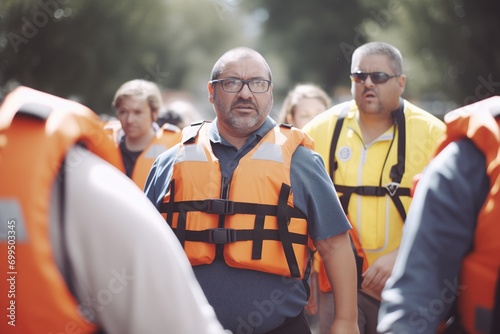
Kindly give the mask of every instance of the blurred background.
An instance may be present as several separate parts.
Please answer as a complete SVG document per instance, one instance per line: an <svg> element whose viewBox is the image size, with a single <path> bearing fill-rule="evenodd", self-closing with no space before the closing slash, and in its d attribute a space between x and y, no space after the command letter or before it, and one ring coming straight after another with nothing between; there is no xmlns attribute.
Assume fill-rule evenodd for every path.
<svg viewBox="0 0 500 334"><path fill-rule="evenodd" d="M214 114L208 101L206 87L213 64L227 50L236 46L248 46L256 49L266 57L273 71L275 102L273 117L277 114L287 91L298 83L313 82L329 92L334 102L350 99L350 57L356 47L368 41L386 41L400 48L404 58L404 70L408 78L404 97L440 117L447 111L500 93L500 2L496 0L388 0L292 0L288 1L266 0L99 0L1 0L0 5L0 87L4 90L20 84L81 102L102 116L112 115L111 102L115 91L124 81L140 78L156 82L164 91L166 103L181 102L192 107L206 119L212 119Z"/></svg>

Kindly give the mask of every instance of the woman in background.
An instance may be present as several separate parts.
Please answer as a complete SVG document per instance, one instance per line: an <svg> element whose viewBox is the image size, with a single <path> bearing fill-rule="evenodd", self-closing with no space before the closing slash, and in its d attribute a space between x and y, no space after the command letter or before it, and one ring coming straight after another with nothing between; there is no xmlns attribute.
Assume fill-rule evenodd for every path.
<svg viewBox="0 0 500 334"><path fill-rule="evenodd" d="M331 100L326 92L318 86L313 84L299 84L289 92L283 104L283 105L278 122L290 124L298 128L302 128L306 123L317 115L326 110L330 107Z"/></svg>

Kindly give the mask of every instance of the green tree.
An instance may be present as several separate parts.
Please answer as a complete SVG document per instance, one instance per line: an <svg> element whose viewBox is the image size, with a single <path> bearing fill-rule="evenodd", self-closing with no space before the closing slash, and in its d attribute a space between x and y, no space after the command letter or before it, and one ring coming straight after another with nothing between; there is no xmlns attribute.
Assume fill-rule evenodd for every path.
<svg viewBox="0 0 500 334"><path fill-rule="evenodd" d="M408 78L405 94L407 98L419 100L428 110L437 114L442 114L457 106L468 104L500 93L500 45L497 33L500 27L500 7L495 0L483 0L476 2L468 2L461 0L452 0L438 1L428 0L414 1L406 0L398 1L364 0L361 4L367 14L356 29L369 41L379 40L394 44L402 51L405 64L405 73Z"/></svg>
<svg viewBox="0 0 500 334"><path fill-rule="evenodd" d="M418 81L422 83L419 88L420 94L433 96L436 92L440 92L439 96L449 99L460 105L466 105L491 96L500 94L500 46L498 34L500 30L500 7L497 0L484 0L473 2L461 0L453 0L439 1L423 0L421 1L404 1L403 4L407 13L407 17L411 18L404 27L402 33L406 35L411 50L419 58L422 76Z"/></svg>
<svg viewBox="0 0 500 334"><path fill-rule="evenodd" d="M357 29L366 13L357 1L327 0L299 1L282 2L270 0L262 0L254 6L265 8L270 16L263 24L262 42L269 53L277 54L285 65L284 78L286 82L279 93L283 94L299 82L312 82L318 84L330 93L335 86L349 86L350 60L352 53L356 47L366 42L364 34Z"/></svg>
<svg viewBox="0 0 500 334"><path fill-rule="evenodd" d="M131 79L140 78L154 81L164 88L181 89L197 92L203 90L206 101L206 84L214 59L214 55L235 42L241 29L235 7L215 1L171 0L116 1L112 0L91 1L83 0L31 0L27 1L5 0L0 5L0 87L14 82L57 95L77 99L98 113L112 113L110 106L114 93L121 83Z"/></svg>

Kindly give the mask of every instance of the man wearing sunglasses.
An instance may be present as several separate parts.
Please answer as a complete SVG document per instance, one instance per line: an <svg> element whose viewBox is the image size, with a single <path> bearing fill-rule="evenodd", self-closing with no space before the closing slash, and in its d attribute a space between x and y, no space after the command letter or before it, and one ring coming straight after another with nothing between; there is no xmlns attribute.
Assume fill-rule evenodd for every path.
<svg viewBox="0 0 500 334"><path fill-rule="evenodd" d="M358 47L352 55L351 70L351 91L354 99L336 106L318 116L303 128L315 141L315 150L321 154L339 195L343 208L354 228L350 232L358 267L358 322L361 333L371 334L376 333L377 317L380 304L380 294L391 272L399 247L403 225L410 202L410 183L415 174L420 173L429 161L438 141L445 129L444 123L429 113L401 98L407 81L402 68L402 56L394 46L380 42L372 42ZM320 268L320 321L325 329L333 316L333 308L328 300L331 289L327 282L325 272Z"/></svg>

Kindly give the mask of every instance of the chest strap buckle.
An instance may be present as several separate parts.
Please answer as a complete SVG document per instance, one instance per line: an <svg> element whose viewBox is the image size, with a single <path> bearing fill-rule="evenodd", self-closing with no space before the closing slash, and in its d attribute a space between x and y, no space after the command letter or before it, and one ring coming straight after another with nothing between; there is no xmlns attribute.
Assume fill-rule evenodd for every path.
<svg viewBox="0 0 500 334"><path fill-rule="evenodd" d="M398 189L400 185L399 183L395 182L389 182L385 187L388 191L391 197L393 197Z"/></svg>
<svg viewBox="0 0 500 334"><path fill-rule="evenodd" d="M220 244L224 244L234 242L236 241L236 231L235 229L225 228L214 228L212 229L208 229L208 241L209 243Z"/></svg>
<svg viewBox="0 0 500 334"><path fill-rule="evenodd" d="M207 203L206 212L208 213L219 214L231 215L235 213L234 210L234 202L232 201L221 199L211 199L206 201Z"/></svg>

